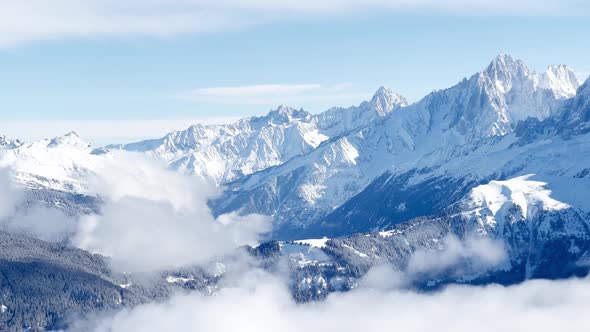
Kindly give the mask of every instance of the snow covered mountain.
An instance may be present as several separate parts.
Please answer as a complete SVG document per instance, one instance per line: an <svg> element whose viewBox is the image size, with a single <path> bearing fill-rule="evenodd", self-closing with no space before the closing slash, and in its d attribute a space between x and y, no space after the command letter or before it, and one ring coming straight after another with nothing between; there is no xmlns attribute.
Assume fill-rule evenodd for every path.
<svg viewBox="0 0 590 332"><path fill-rule="evenodd" d="M349 108L333 108L316 115L282 106L265 116L247 118L230 125L194 126L159 139L95 149L73 132L56 138L26 143L0 136L0 167L9 166L19 183L27 189L27 204L42 202L66 211L70 215L100 212L101 200L90 188L89 175L100 171L106 161L118 158L118 149L143 153L168 163L175 170L212 180L226 188L223 196L209 204L217 214L235 211L273 215L275 230L270 241L246 250L266 269L290 272L292 294L297 301L320 299L335 291L345 291L354 288L371 268L385 263L410 276L413 288L432 289L450 282L478 284L490 283L511 284L531 278L559 278L588 274L590 254L590 79L581 84L568 66L550 66L543 74L530 71L522 62L501 54L480 72L450 88L434 92L412 105L386 88L380 88L371 100ZM109 274L103 258L59 244L52 244L0 231L9 295L3 301L2 319L23 310L32 312L6 324L53 324L66 309L98 310L165 296L177 288L196 289L214 287L222 274L191 270L166 272L153 289L143 289L123 276ZM44 293L57 280L68 280L84 291L84 296L75 293L65 308L60 293ZM444 262L436 271L424 270L412 260L418 254ZM13 286L40 274L52 276L35 281L33 289ZM507 252L505 259L498 259L497 245ZM103 307L95 299L108 296ZM155 189L160 191L161 179L157 179Z"/></svg>
<svg viewBox="0 0 590 332"><path fill-rule="evenodd" d="M590 171L588 167L590 139L588 124L589 98L588 81L580 87L576 96L563 102L562 111L542 121L532 117L520 123L513 133L481 143L458 146L449 150L442 148L420 157L392 167L377 178L361 192L318 222L314 227L330 231L336 234L346 234L357 231L366 231L398 223L415 217L435 214L458 200L472 188L493 180L503 180L530 174L556 188L552 191L563 196L566 191L576 190L575 194L559 200L590 213L583 199L590 194L587 185Z"/></svg>
<svg viewBox="0 0 590 332"><path fill-rule="evenodd" d="M407 104L405 98L382 86L375 94L371 100L356 107L342 108L333 108L321 114L313 115L303 110L298 110L282 105L265 116L246 118L230 125L195 125L183 131L173 132L163 138L116 146L108 146L107 149L121 149L129 151L143 152L166 161L173 168L191 175L201 176L218 184L222 184L261 170L284 163L294 157L308 153L328 139L371 122L375 119L382 117Z"/></svg>
<svg viewBox="0 0 590 332"><path fill-rule="evenodd" d="M49 189L70 192L83 193L86 188L81 178L95 166L97 157L91 154L92 149L89 143L85 142L73 131L63 136L30 143L11 144L0 150L0 167L11 167L16 173L16 179L27 187L35 189Z"/></svg>
<svg viewBox="0 0 590 332"><path fill-rule="evenodd" d="M69 215L96 210L98 198L89 186L88 180L92 174L97 174L109 159L117 158L117 154L109 152L120 149L142 153L168 163L173 169L208 179L218 184L237 177L276 165L312 150L329 137L339 135L344 131L356 128L397 109L407 103L404 98L385 88L380 88L371 100L356 107L344 108L333 108L319 115L312 115L304 111L282 106L265 116L246 118L230 125L193 126L184 131L170 133L163 138L125 145L112 146L96 149L82 139L74 132L58 137L27 143L0 136L0 168L7 167L11 168L18 183L22 184L30 195L30 204L40 201L46 204L64 208Z"/></svg>
<svg viewBox="0 0 590 332"><path fill-rule="evenodd" d="M367 188L372 181L392 169L405 169L416 160L428 159L432 163L450 159L456 159L457 155L478 147L486 146L514 132L519 122L530 117L542 121L563 112L568 97L573 97L580 84L571 70L564 66L552 66L544 73L531 72L522 62L502 53L484 70L450 88L432 93L416 103L393 112L364 126L328 140L312 151L278 166L242 178L230 183L226 195L213 205L218 212L240 209L245 212L255 211L275 216L277 237L291 237L341 234L346 227L347 213L355 214L356 209L341 209L347 201ZM327 228L323 229L324 235L311 230L310 226L335 213L335 218L321 221ZM394 206L401 211L410 210L402 200ZM465 192L459 192L454 195L446 193L456 200ZM383 209L382 205L371 204L371 209ZM412 213L431 212L416 208ZM467 183L470 177L459 180ZM397 220L402 221L417 214ZM400 180L396 176L392 181ZM356 229L349 229L349 234Z"/></svg>
<svg viewBox="0 0 590 332"><path fill-rule="evenodd" d="M448 89L436 91L410 106L404 98L383 87L378 90L371 100L350 108L333 108L316 115L283 106L262 117L250 117L228 125L193 126L183 131L173 132L160 139L94 149L72 132L62 137L27 144L2 138L0 165L14 167L18 180L30 188L79 195L91 195L84 180L86 175L95 171L103 158L116 158L109 151L119 149L144 153L166 162L174 169L210 180L227 188L223 196L210 204L216 214L237 211L273 215L275 223L274 237L287 239L347 235L381 229L416 217L435 214L458 201L473 188L491 181L526 175L585 174L587 168L580 160L587 157L588 107L588 81L582 86L568 66L550 66L544 73L530 71L523 62L501 53L482 71Z"/></svg>
<svg viewBox="0 0 590 332"><path fill-rule="evenodd" d="M22 145L22 144L23 143L18 140L13 140L9 138L4 135L0 135L0 148L7 149L12 149Z"/></svg>

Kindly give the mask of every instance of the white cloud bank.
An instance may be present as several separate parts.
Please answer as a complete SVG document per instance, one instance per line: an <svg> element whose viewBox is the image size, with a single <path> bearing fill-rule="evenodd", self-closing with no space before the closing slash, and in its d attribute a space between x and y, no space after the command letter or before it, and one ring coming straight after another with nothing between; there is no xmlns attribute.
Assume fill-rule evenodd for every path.
<svg viewBox="0 0 590 332"><path fill-rule="evenodd" d="M473 235L468 236L463 240L458 239L455 235L446 235L441 242L442 250L435 251L423 249L418 249L411 257L408 263L407 272L412 275L421 274L435 274L460 265L464 262L469 262L471 268L477 271L484 271L503 263L508 259L506 249L503 242ZM457 275L461 275L465 271L454 271Z"/></svg>
<svg viewBox="0 0 590 332"><path fill-rule="evenodd" d="M461 278L482 275L491 270L505 270L511 267L507 251L504 242L473 234L461 239L452 234L448 234L440 241L437 250L418 248L411 256L405 270L400 271L389 264L383 264L375 266L364 275L358 284L360 288L374 288L388 290L406 288L411 286L413 281L420 279L438 280L439 276L443 279L454 278Z"/></svg>
<svg viewBox="0 0 590 332"><path fill-rule="evenodd" d="M73 244L80 248L110 256L115 269L119 271L132 272L146 272L205 263L214 257L231 253L238 246L257 243L259 234L270 230L270 219L260 215L239 216L235 214L222 216L216 221L207 205L207 200L217 194L218 189L201 179L189 176L167 169L160 162L130 153L121 152L111 159L106 159L103 166L92 180L92 190L105 200L100 215L83 216L80 221L79 228L73 240Z"/></svg>
<svg viewBox="0 0 590 332"><path fill-rule="evenodd" d="M108 0L89 0L85 1L67 0L0 0L0 46L8 47L33 41L72 38L147 36L164 37L173 35L223 30L240 28L254 24L271 23L279 20L340 15L357 15L364 13L388 11L402 13L467 15L496 15L500 16L521 15L527 16L534 15L556 16L565 15L588 15L588 5L586 1L570 0L550 0L544 1L522 0L449 0L445 1L433 0L327 0L323 1L301 0L285 0L281 1L265 0L128 0L124 1Z"/></svg>
<svg viewBox="0 0 590 332"><path fill-rule="evenodd" d="M586 280L546 281L529 281L517 286L505 287L493 285L483 287L453 286L437 293L418 293L407 291L364 288L341 294L333 294L321 303L295 304L291 299L290 293L280 280L263 273L257 273L258 281L252 282L252 276L243 284L224 289L215 296L178 295L163 303L142 305L130 310L124 310L112 316L96 320L80 322L72 327L72 331L118 332L123 331L202 331L215 332L240 331L244 332L265 331L305 332L312 331L370 332L375 331L447 331L462 332L531 331L540 332L571 331L586 331L590 320L587 313L590 308L590 282Z"/></svg>
<svg viewBox="0 0 590 332"><path fill-rule="evenodd" d="M63 241L67 236L75 231L76 227L76 223L74 219L55 209L50 209L39 206L33 206L23 211L22 207L24 198L24 193L13 181L14 175L11 169L7 168L0 168L0 230L27 234L40 239L48 241Z"/></svg>
<svg viewBox="0 0 590 332"><path fill-rule="evenodd" d="M24 233L48 241L68 241L79 248L110 256L114 270L125 272L150 272L196 264L206 263L216 257L232 253L239 246L257 243L259 235L270 230L270 218L259 215L240 216L236 214L223 215L216 219L207 206L207 200L217 194L218 189L205 181L169 170L164 164L133 153L121 152L111 156L96 156L96 168L88 171L84 180L88 185L88 191L102 199L100 214L82 216L75 218L64 215L60 210L39 205L17 211L16 206L22 205L22 193L13 183L11 174L7 170L0 171L0 228L12 232Z"/></svg>

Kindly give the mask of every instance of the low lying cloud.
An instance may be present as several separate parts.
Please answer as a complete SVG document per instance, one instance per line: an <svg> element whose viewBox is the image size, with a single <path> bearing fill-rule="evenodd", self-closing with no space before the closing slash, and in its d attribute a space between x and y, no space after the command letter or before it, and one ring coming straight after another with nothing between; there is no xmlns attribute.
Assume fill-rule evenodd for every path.
<svg viewBox="0 0 590 332"><path fill-rule="evenodd" d="M248 244L253 245L257 243L259 233L269 231L267 217L255 215L231 219L230 224L224 225L216 221L210 213L202 211L196 212L178 211L169 203L157 202L139 198L127 197L114 203L106 204L101 214L82 217L79 230L73 242L77 247L110 256L115 270L126 272L148 272L206 263L215 257L231 253L239 246Z"/></svg>
<svg viewBox="0 0 590 332"><path fill-rule="evenodd" d="M473 235L468 236L463 240L458 239L455 235L450 234L444 237L440 244L439 250L418 249L411 257L406 272L411 275L422 274L436 274L442 272L448 273L448 269L468 264L470 269L477 271L484 272L489 269L495 267L504 262L508 259L507 253L503 241L495 241L486 237L480 237ZM465 271L457 270L456 273L461 274Z"/></svg>
<svg viewBox="0 0 590 332"><path fill-rule="evenodd" d="M89 184L89 191L99 196L108 203L119 201L124 198L133 197L156 202L166 202L170 204L177 210L190 211L196 213L208 213L207 199L219 195L219 189L200 178L183 174L170 169L161 161L147 157L143 154L120 151L115 151L101 159L100 157L94 172L85 179Z"/></svg>
<svg viewBox="0 0 590 332"><path fill-rule="evenodd" d="M23 190L15 183L13 171L8 168L0 168L0 230L16 233L20 233L24 234L47 241L56 242L64 241L76 231L76 219L66 215L60 210L48 208L46 206L34 205L27 208L22 208L25 203Z"/></svg>
<svg viewBox="0 0 590 332"><path fill-rule="evenodd" d="M61 242L65 241L77 231L77 222L76 218L69 216L57 209L48 208L44 206L37 205L28 209L21 211L5 221L6 228L9 232L22 233L45 241L54 242Z"/></svg>
<svg viewBox="0 0 590 332"><path fill-rule="evenodd" d="M92 188L104 201L100 214L81 217L78 232L71 242L78 247L112 257L113 268L120 271L131 272L147 272L205 263L215 257L231 253L237 246L257 244L259 234L270 231L270 218L259 215L240 216L232 215L221 216L218 220L214 218L207 204L207 200L218 194L218 190L214 185L196 177L192 177L168 169L161 163L138 154L120 152L105 161L103 166L92 179Z"/></svg>
<svg viewBox="0 0 590 332"><path fill-rule="evenodd" d="M409 13L435 15L494 15L498 16L515 15L529 16L534 15L554 16L573 15L587 15L588 4L583 1L571 0L548 0L543 2L528 0L451 0L447 1L427 0L329 0L325 1L295 0L276 1L268 0L154 0L150 1L128 0L124 2L112 0L90 0L86 1L64 0L45 1L41 0L1 0L0 5L0 47L8 47L34 41L67 38L123 37L134 36L145 36L164 37L173 35L238 29L258 24L313 17L332 17L338 15L359 15L377 12Z"/></svg>
<svg viewBox="0 0 590 332"><path fill-rule="evenodd" d="M18 202L22 199L22 194L17 188L13 181L13 176L10 169L0 167L0 225L3 220L11 216L15 213Z"/></svg>
<svg viewBox="0 0 590 332"><path fill-rule="evenodd" d="M23 208L23 202L16 198L22 197L22 189L18 189L12 182L12 174L5 170L0 172L0 202L0 226L7 231L25 234L48 241L68 241L74 246L111 257L112 267L120 272L151 272L197 264L203 264L216 257L232 253L238 246L256 244L260 235L271 230L270 217L256 215L240 216L236 214L223 215L216 219L207 206L207 201L219 193L214 185L196 177L191 177L168 169L165 164L139 154L121 152L108 155L95 156L93 169L81 173L85 175L81 180L91 195L95 195L101 199L99 214L70 217L55 207L39 205Z"/></svg>
<svg viewBox="0 0 590 332"><path fill-rule="evenodd" d="M359 287L383 290L408 289L417 281L455 278L475 277L483 275L489 271L510 268L510 262L504 242L500 240L496 240L471 234L462 239L452 234L448 234L439 243L438 248L434 249L420 248L413 252L405 269L401 270L391 264L385 263L373 267L363 276L359 283Z"/></svg>
<svg viewBox="0 0 590 332"><path fill-rule="evenodd" d="M363 277L360 281L359 286L361 288L384 290L392 290L404 288L409 284L411 277L404 272L398 270L389 264L380 264L370 269Z"/></svg>
<svg viewBox="0 0 590 332"><path fill-rule="evenodd" d="M258 280L254 283L250 280L242 285L223 289L216 296L178 295L163 303L142 305L133 309L126 309L112 316L96 320L79 322L72 327L72 331L116 332L121 331L174 331L178 330L201 331L286 331L290 332L307 331L340 331L345 332L397 330L411 331L454 331L458 332L487 331L585 331L590 319L586 313L589 309L590 283L587 279L560 281L529 281L517 286L506 287L493 285L483 287L453 286L436 293L419 293L408 291L362 288L346 293L332 294L324 302L303 304L294 303L288 290L278 278L258 272Z"/></svg>

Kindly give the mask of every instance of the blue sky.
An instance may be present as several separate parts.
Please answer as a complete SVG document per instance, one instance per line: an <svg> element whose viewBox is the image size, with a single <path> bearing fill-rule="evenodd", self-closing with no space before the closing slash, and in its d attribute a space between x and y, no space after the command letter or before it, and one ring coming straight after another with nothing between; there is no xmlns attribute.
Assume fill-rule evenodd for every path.
<svg viewBox="0 0 590 332"><path fill-rule="evenodd" d="M30 140L74 130L97 144L151 137L198 122L225 122L242 116L263 114L281 103L318 113L331 106L349 106L370 98L379 86L384 85L415 101L434 89L444 88L484 68L497 53L505 52L523 60L534 70L544 70L548 64L563 63L570 65L583 77L590 75L589 47L586 40L590 33L589 6L582 1L548 2L554 6L549 11L528 1L472 1L475 5L465 7L466 0L453 0L440 10L432 0L418 0L419 6L406 6L404 1L372 0L370 7L353 0L327 0L342 10L318 7L311 1L285 2L285 7L267 9L273 2L257 0L245 9L230 0L220 9L207 1L174 0L181 10L172 9L157 0L149 0L157 5L154 9L135 0L129 0L129 7L109 6L77 9L70 0L59 0L58 10L39 8L37 1L23 0L32 7L15 8L13 14L24 16L12 23L0 23L0 41L0 85L1 115L0 132ZM177 12L191 15L184 26L176 16ZM64 26L72 14L81 18ZM210 17L218 17L219 22L207 22Z"/></svg>

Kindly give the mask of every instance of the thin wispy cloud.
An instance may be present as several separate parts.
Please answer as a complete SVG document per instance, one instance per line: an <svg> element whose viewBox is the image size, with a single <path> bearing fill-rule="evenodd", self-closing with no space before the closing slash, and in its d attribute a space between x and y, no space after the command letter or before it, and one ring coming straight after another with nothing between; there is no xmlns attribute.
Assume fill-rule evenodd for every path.
<svg viewBox="0 0 590 332"><path fill-rule="evenodd" d="M192 90L191 95L195 97L241 97L264 96L271 94L287 94L292 95L323 88L318 84L294 84L290 85L286 84L266 84L264 85L234 86L230 87L212 87Z"/></svg>
<svg viewBox="0 0 590 332"><path fill-rule="evenodd" d="M252 25L276 22L278 20L345 15L360 15L386 11L394 13L408 13L433 15L494 16L574 16L587 15L589 6L586 2L575 0L551 0L545 1L519 0L452 0L448 1L428 0L337 0L318 1L304 0L299 1L289 0L282 1L260 0L239 1L235 0L153 0L149 1L129 0L124 2L111 0L90 0L86 1L66 0L45 1L41 0L0 0L0 47L9 47L29 42L67 38L124 37L135 36L151 36L160 37L174 35L245 28Z"/></svg>
<svg viewBox="0 0 590 332"><path fill-rule="evenodd" d="M298 104L303 102L316 101L353 100L361 100L367 97L368 93L359 93L354 90L352 85L345 83L331 85L311 84L267 84L236 86L210 87L194 89L186 92L179 93L176 97L186 100L203 103L218 104L248 104L274 106L285 103L292 104Z"/></svg>

